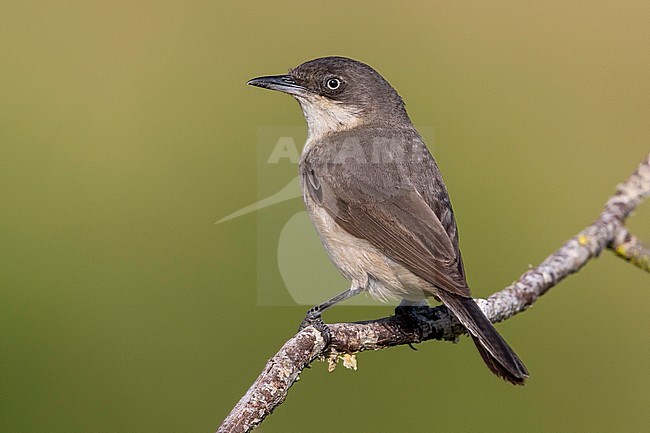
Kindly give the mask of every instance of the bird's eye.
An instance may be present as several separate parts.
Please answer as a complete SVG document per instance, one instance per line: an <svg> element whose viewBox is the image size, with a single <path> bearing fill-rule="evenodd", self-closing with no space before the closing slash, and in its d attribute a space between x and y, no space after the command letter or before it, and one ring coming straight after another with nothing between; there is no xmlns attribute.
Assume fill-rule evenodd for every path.
<svg viewBox="0 0 650 433"><path fill-rule="evenodd" d="M327 88L331 90L335 90L339 88L341 85L341 80L337 78L331 78L327 80L326 84Z"/></svg>

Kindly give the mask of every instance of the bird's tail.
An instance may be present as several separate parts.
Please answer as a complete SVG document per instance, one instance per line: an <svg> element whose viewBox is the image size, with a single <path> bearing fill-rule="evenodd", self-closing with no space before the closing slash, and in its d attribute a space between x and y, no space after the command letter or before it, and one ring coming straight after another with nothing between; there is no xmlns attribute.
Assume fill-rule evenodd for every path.
<svg viewBox="0 0 650 433"><path fill-rule="evenodd" d="M464 297L441 290L436 294L441 300L467 329L484 361L490 370L496 375L513 384L522 385L529 374L524 364L500 335L475 302L470 298Z"/></svg>

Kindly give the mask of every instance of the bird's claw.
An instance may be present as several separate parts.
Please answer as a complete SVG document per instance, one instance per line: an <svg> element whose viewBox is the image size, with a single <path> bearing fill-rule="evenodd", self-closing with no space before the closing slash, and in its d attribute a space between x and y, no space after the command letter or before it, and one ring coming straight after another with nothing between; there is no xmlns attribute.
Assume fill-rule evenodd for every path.
<svg viewBox="0 0 650 433"><path fill-rule="evenodd" d="M298 330L301 331L307 327L312 326L321 333L325 341L328 346L331 340L331 335L329 327L323 322L320 311L310 309L303 320L300 325Z"/></svg>

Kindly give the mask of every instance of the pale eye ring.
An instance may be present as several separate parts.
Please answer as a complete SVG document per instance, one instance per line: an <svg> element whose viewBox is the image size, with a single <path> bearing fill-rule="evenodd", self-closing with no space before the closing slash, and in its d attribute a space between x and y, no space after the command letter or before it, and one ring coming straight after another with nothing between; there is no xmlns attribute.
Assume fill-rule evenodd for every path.
<svg viewBox="0 0 650 433"><path fill-rule="evenodd" d="M326 85L328 89L333 90L337 90L341 85L341 80L337 78L331 78L326 81Z"/></svg>

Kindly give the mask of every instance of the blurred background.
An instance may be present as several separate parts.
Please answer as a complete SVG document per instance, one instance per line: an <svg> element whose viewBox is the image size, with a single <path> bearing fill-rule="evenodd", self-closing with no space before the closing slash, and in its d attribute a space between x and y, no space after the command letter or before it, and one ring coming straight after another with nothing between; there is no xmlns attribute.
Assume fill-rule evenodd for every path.
<svg viewBox="0 0 650 433"><path fill-rule="evenodd" d="M282 73L308 59L336 53L370 63L400 91L415 124L430 126L436 134L430 145L444 173L459 222L463 255L474 295L486 296L513 281L597 217L605 201L650 150L650 6L649 2L375 1L272 2L66 2L3 1L0 25L0 431L13 433L136 432L213 432L284 341L294 333L307 308L258 302L258 286L282 292L282 280L258 281L257 215L253 213L215 226L216 220L259 199L257 152L259 129L265 126L305 127L301 112L292 98L244 86L254 76ZM650 296L648 275L607 252L539 300L532 309L497 326L532 371L527 387L511 387L491 375L466 337L458 345L435 342L358 355L359 370L328 373L321 362L304 372L284 403L261 425L260 432L402 431L479 432L642 432L650 426ZM339 306L324 316L327 322L368 319L392 314L392 306ZM650 209L644 204L628 224L633 232L650 242ZM285 212L282 204L266 212Z"/></svg>

